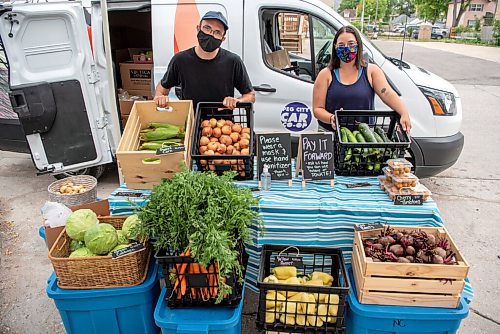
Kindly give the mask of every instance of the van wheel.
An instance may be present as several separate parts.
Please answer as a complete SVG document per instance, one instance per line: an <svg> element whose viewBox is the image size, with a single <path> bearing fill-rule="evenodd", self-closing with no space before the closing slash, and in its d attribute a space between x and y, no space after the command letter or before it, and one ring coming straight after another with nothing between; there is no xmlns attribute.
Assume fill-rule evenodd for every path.
<svg viewBox="0 0 500 334"><path fill-rule="evenodd" d="M98 179L104 174L106 167L106 165L99 165L97 166L85 168L70 172L66 172L54 175L55 179L62 179L73 176L82 175L89 175L94 177Z"/></svg>

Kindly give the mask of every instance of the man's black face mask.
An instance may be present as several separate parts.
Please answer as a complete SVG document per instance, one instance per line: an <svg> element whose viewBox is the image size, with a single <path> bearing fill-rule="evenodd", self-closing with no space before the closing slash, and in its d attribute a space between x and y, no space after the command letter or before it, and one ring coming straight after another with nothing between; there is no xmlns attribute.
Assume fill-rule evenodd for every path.
<svg viewBox="0 0 500 334"><path fill-rule="evenodd" d="M222 40L217 39L211 35L207 34L200 30L197 35L198 41L200 46L204 51L208 52L212 52L219 48L222 42Z"/></svg>

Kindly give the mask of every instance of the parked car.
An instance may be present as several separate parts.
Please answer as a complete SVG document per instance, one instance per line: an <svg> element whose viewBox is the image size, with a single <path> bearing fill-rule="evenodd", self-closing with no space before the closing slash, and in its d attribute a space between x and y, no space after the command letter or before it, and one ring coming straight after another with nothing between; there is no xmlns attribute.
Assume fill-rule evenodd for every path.
<svg viewBox="0 0 500 334"><path fill-rule="evenodd" d="M230 29L222 46L241 56L245 64L257 95L255 106L255 129L262 132L277 131L291 133L296 144L301 133L319 130L312 109L312 93L314 81L319 70L327 66L331 56L332 38L338 30L349 23L331 8L320 1L284 0L278 3L265 0L200 0L179 6L179 0L143 1L114 0L105 2L108 10L103 10L99 1L91 1L92 33L88 34L84 11L80 2L20 2L4 3L0 7L0 34L10 63L20 70L10 71L10 92L13 108L19 115L19 131L25 135L36 167L40 172L55 173L91 168L113 162L121 133L115 86L118 79L113 60L117 48L153 46L154 64L151 88L160 81L170 60L177 51L190 47L196 43L195 25L199 23L199 16L210 10L221 11L228 18ZM390 84L408 106L413 125L410 154L419 176L434 175L454 165L461 152L465 138L460 131L462 119L462 109L460 96L452 84L432 73L406 62L386 56L363 35L362 39L365 58L383 69ZM305 15L314 32L308 43L311 52L294 54L286 49L280 33L280 14ZM299 67L293 71L270 64L268 55L275 52L280 53ZM377 96L374 107L380 110L389 109ZM192 27L192 33L185 28L187 20ZM175 99L175 92L171 89L170 98Z"/></svg>
<svg viewBox="0 0 500 334"><path fill-rule="evenodd" d="M443 33L434 29L432 29L431 34L431 39L435 39L439 40L444 38L445 36L442 34ZM419 33L419 29L417 29L412 32L412 36L414 39L418 39Z"/></svg>

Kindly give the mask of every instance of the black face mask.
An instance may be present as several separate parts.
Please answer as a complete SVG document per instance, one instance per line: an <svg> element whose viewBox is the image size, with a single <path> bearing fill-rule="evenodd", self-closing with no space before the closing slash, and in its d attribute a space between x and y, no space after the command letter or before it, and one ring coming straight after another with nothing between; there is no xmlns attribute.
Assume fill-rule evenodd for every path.
<svg viewBox="0 0 500 334"><path fill-rule="evenodd" d="M211 35L207 34L200 30L197 35L198 41L201 48L206 52L212 52L219 48L222 42L222 40L217 39Z"/></svg>

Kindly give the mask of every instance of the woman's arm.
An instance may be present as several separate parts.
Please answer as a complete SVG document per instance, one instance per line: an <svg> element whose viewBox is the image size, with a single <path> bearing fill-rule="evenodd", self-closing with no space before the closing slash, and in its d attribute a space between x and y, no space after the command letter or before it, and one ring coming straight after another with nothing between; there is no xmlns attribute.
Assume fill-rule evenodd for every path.
<svg viewBox="0 0 500 334"><path fill-rule="evenodd" d="M326 110L326 100L327 92L329 85L331 81L331 74L329 68L324 68L326 69L321 70L316 79L314 84L313 93L313 112L315 117L319 120L323 122L328 124L332 124L332 127L335 128L335 117L330 113Z"/></svg>
<svg viewBox="0 0 500 334"><path fill-rule="evenodd" d="M377 65L371 64L368 66L371 70L372 85L376 93L386 105L400 114L401 118L400 122L403 128L406 132L410 133L411 127L411 123L408 111L403 101L392 88L387 81L383 71Z"/></svg>

